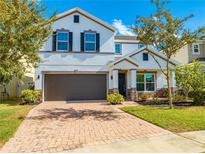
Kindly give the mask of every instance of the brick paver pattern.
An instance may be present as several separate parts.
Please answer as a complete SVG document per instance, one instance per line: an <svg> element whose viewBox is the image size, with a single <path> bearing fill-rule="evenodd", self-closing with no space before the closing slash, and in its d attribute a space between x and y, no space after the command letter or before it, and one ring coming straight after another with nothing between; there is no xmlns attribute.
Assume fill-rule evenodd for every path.
<svg viewBox="0 0 205 154"><path fill-rule="evenodd" d="M30 111L26 118L22 123L13 138L10 139L4 146L0 152L59 152L72 150L78 148L89 145L109 144L110 143L120 141L126 141L131 140L138 139L142 137L147 137L163 135L168 134L169 132L149 123L137 118L132 116L120 110L115 106L107 105L104 103L76 103L54 102L46 102L40 104Z"/></svg>

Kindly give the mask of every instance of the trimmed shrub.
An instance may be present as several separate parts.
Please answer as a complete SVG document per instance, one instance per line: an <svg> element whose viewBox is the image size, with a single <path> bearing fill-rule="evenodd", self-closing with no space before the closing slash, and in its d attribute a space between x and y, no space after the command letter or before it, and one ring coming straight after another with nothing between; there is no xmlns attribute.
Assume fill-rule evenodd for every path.
<svg viewBox="0 0 205 154"><path fill-rule="evenodd" d="M40 91L27 89L28 90L24 90L21 92L21 96L20 96L24 104L35 104L39 102L40 102L41 95Z"/></svg>
<svg viewBox="0 0 205 154"><path fill-rule="evenodd" d="M168 88L164 88L157 90L155 93L154 97L163 98L167 98L168 96Z"/></svg>
<svg viewBox="0 0 205 154"><path fill-rule="evenodd" d="M173 96L173 102L186 102L186 97L182 95L177 95L177 94Z"/></svg>
<svg viewBox="0 0 205 154"><path fill-rule="evenodd" d="M193 91L189 93L189 97L193 98L193 105L204 105L205 99L205 91Z"/></svg>
<svg viewBox="0 0 205 154"><path fill-rule="evenodd" d="M122 95L118 93L111 93L113 94L109 94L107 97L107 101L111 104L115 105L116 104L122 104L123 101L124 103L124 99Z"/></svg>
<svg viewBox="0 0 205 154"><path fill-rule="evenodd" d="M150 94L146 93L143 93L139 95L139 99L142 101L147 101L148 99L149 97L150 99Z"/></svg>

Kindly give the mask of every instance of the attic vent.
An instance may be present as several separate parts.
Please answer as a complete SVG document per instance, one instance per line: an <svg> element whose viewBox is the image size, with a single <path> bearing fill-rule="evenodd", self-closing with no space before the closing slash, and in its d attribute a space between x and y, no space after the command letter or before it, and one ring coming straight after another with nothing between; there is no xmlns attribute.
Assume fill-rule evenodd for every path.
<svg viewBox="0 0 205 154"><path fill-rule="evenodd" d="M74 23L79 23L79 15L74 15Z"/></svg>

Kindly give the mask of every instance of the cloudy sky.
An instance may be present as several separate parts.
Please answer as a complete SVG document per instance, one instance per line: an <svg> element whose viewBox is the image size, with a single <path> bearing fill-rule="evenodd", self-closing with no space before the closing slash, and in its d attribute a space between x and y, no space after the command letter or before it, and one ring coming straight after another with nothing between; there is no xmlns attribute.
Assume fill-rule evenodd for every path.
<svg viewBox="0 0 205 154"><path fill-rule="evenodd" d="M50 16L55 10L57 13L61 13L70 9L74 7L78 7L94 15L108 23L114 26L118 30L120 35L134 35L132 31L130 30L130 26L135 23L136 17L143 16L147 16L155 11L153 5L151 5L150 0L37 0L42 2L47 8L47 16ZM168 7L173 14L177 17L181 18L194 13L194 17L189 20L186 24L186 28L194 30L203 25L205 25L205 0L171 0Z"/></svg>

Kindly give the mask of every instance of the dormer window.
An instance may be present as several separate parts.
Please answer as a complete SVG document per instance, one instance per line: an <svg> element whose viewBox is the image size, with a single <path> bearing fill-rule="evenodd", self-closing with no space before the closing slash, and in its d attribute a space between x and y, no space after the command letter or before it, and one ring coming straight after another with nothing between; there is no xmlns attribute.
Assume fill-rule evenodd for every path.
<svg viewBox="0 0 205 154"><path fill-rule="evenodd" d="M75 15L73 16L74 18L74 23L79 23L79 15Z"/></svg>
<svg viewBox="0 0 205 154"><path fill-rule="evenodd" d="M56 43L57 51L68 51L69 47L69 32L65 31L59 31L57 32L57 36Z"/></svg>
<svg viewBox="0 0 205 154"><path fill-rule="evenodd" d="M85 32L84 37L84 41L85 51L92 52L96 52L96 33Z"/></svg>
<svg viewBox="0 0 205 154"><path fill-rule="evenodd" d="M195 54L200 54L200 51L199 44L193 44L192 47L192 53Z"/></svg>
<svg viewBox="0 0 205 154"><path fill-rule="evenodd" d="M148 53L143 53L143 61L148 61L149 59Z"/></svg>

